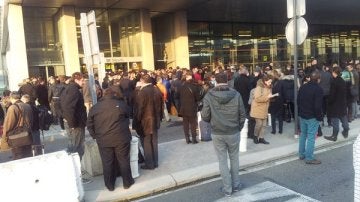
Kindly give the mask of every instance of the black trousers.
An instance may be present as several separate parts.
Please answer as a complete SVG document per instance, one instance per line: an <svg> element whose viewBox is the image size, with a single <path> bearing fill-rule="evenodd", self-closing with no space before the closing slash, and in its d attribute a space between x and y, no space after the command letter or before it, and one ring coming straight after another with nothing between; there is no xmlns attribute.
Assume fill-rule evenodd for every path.
<svg viewBox="0 0 360 202"><path fill-rule="evenodd" d="M20 159L28 157L31 157L32 155L32 150L31 145L27 145L25 146L14 148L11 149L12 153L13 160Z"/></svg>
<svg viewBox="0 0 360 202"><path fill-rule="evenodd" d="M145 166L149 168L153 168L158 167L158 136L156 132L155 134L151 134L145 135L140 136L141 143L144 149L144 152Z"/></svg>
<svg viewBox="0 0 360 202"><path fill-rule="evenodd" d="M248 122L248 138L253 138L254 136L255 127L256 123L255 119L251 117L249 117Z"/></svg>
<svg viewBox="0 0 360 202"><path fill-rule="evenodd" d="M279 128L278 132L281 133L282 133L283 129L283 121L284 113L284 109L281 109L273 113L271 113L271 118L272 132L276 133L276 120L278 120L279 124Z"/></svg>
<svg viewBox="0 0 360 202"><path fill-rule="evenodd" d="M190 131L193 138L196 138L197 134L196 135L197 122L197 118L196 114L195 116L184 116L183 114L183 128L186 140L189 136L189 129L190 127Z"/></svg>
<svg viewBox="0 0 360 202"><path fill-rule="evenodd" d="M102 161L103 167L104 182L106 187L109 189L114 189L116 180L118 168L120 170L123 181L123 186L126 187L130 186L134 181L132 177L130 163L130 142L114 147L103 147L99 144L99 150Z"/></svg>

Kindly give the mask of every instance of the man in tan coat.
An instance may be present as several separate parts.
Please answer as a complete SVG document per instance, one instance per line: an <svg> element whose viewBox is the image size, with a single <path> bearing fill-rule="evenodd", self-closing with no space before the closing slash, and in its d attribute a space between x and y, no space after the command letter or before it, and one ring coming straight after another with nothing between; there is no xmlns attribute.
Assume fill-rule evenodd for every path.
<svg viewBox="0 0 360 202"><path fill-rule="evenodd" d="M20 94L17 92L12 92L10 95L10 101L12 104L8 109L5 118L3 128L3 134L2 138L6 139L7 141L8 137L8 133L13 130L18 126L27 126L31 131L32 120L33 122L32 116L33 118L31 106L20 101ZM14 160L32 156L31 148L31 144L20 147L13 147L11 148Z"/></svg>

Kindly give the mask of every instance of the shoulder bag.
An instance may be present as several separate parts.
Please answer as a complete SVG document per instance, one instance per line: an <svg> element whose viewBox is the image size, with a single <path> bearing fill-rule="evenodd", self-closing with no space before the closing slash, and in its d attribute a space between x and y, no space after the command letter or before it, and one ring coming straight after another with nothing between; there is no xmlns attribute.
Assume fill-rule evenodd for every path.
<svg viewBox="0 0 360 202"><path fill-rule="evenodd" d="M19 126L19 123L23 120L24 116L23 110L16 104L14 104L18 109L20 113L19 117L17 117L18 121L17 119L18 124L17 125L13 130L9 131L7 135L8 137L8 142L9 146L13 148L20 147L33 144L32 143L32 137L31 132L28 126L25 125Z"/></svg>

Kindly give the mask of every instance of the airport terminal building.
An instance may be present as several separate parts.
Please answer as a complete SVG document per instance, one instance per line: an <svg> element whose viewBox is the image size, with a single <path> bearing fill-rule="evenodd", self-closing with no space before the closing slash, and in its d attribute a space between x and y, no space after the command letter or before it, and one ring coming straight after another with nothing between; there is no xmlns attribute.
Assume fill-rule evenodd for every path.
<svg viewBox="0 0 360 202"><path fill-rule="evenodd" d="M150 69L168 67L185 67L211 65L216 61L231 65L244 64L250 66L272 63L286 64L293 60L291 45L287 43L285 36L285 28L288 21L286 7L286 0L75 0L5 0L1 13L1 72L0 87L16 91L22 79L32 76L41 76L45 77L64 74L69 75L76 71L80 71L84 62L84 54L82 44L80 26L80 13L95 10L100 50L105 56L105 69L112 70L137 68ZM351 58L357 60L360 56L360 0L308 0L305 18L310 26L308 36L303 44L299 46L299 64L305 64L312 56L329 63L338 62Z"/></svg>

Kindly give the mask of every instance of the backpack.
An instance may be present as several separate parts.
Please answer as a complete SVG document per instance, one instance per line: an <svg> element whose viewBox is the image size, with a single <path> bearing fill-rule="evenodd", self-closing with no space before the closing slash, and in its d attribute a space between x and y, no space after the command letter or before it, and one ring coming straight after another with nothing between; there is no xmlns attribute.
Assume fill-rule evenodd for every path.
<svg viewBox="0 0 360 202"><path fill-rule="evenodd" d="M65 87L62 85L57 84L54 89L53 96L54 97L60 97L61 94Z"/></svg>
<svg viewBox="0 0 360 202"><path fill-rule="evenodd" d="M38 108L39 114L39 129L42 130L49 130L50 126L53 122L53 116L46 106L40 105L36 108Z"/></svg>

